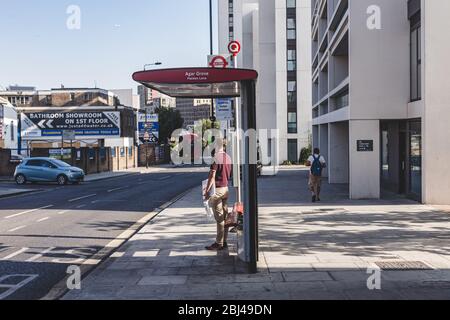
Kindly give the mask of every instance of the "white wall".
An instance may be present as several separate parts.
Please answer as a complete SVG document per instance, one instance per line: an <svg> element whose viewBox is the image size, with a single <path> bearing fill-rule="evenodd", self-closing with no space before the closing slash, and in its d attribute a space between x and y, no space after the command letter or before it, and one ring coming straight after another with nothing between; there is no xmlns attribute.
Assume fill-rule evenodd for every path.
<svg viewBox="0 0 450 320"><path fill-rule="evenodd" d="M410 53L409 49L410 25L407 15L407 1L399 0L349 0L350 14L350 40L349 51L350 59L349 63L350 73L350 119L407 119L407 105L410 99L410 80L409 73L410 69L409 60ZM369 30L367 26L368 15L367 10L370 5L378 5L381 10L381 30Z"/></svg>
<svg viewBox="0 0 450 320"><path fill-rule="evenodd" d="M330 123L329 128L329 152L328 156L329 178L329 183L340 183L342 184L349 183L349 131L348 122L341 122L337 123Z"/></svg>
<svg viewBox="0 0 450 320"><path fill-rule="evenodd" d="M380 199L380 122L377 120L354 120L349 122L349 133L350 137L349 141L350 145L350 198L354 200L367 199ZM373 140L374 144L374 152L357 152L357 140Z"/></svg>
<svg viewBox="0 0 450 320"><path fill-rule="evenodd" d="M423 201L428 204L450 204L450 170L447 169L450 162L450 128L449 124L450 116L450 84L448 80L449 72L450 43L448 36L450 29L450 21L449 17L450 7L450 1L428 1L422 1L422 17L423 35L425 47L422 61L424 68L424 76L423 93L425 106L424 110L425 114L423 121L423 167L424 171L423 182Z"/></svg>
<svg viewBox="0 0 450 320"><path fill-rule="evenodd" d="M3 104L3 111L4 115L3 120L3 129L2 127L3 135L3 144L6 149L17 149L18 143L18 128L17 113L15 107L8 103Z"/></svg>

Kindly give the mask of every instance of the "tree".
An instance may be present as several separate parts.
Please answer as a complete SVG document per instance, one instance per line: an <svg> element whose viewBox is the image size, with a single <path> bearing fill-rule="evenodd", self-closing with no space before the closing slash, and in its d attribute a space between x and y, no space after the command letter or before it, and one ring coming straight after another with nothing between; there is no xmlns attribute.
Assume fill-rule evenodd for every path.
<svg viewBox="0 0 450 320"><path fill-rule="evenodd" d="M201 122L199 121L195 129L195 132L201 132L203 148L206 148L212 141L211 142L211 137L205 135L206 131L210 130L211 129L220 129L220 123L218 122L213 122L209 119L202 119ZM201 128L197 127L201 124Z"/></svg>
<svg viewBox="0 0 450 320"><path fill-rule="evenodd" d="M159 115L160 131L160 143L165 144L171 137L173 132L178 129L182 128L184 121L179 111L175 109L171 108L164 107L160 107L155 110L155 113Z"/></svg>

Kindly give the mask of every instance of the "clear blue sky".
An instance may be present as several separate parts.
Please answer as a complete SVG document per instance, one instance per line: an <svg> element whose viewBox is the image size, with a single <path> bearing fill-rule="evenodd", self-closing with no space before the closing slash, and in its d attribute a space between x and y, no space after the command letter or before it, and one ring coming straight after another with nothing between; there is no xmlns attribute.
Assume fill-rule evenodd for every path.
<svg viewBox="0 0 450 320"><path fill-rule="evenodd" d="M131 73L142 69L144 64L159 61L163 62L163 67L191 66L206 66L206 60L209 53L209 0L38 0L0 0L0 28L1 32L0 59L0 88L12 84L29 85L44 89L59 87L62 83L67 87L93 87L96 80L98 87L109 89L116 88L135 88L137 84L131 80ZM78 5L81 9L81 30L70 30L65 26L69 16L66 12L69 5ZM214 8L214 30L216 34L216 8Z"/></svg>

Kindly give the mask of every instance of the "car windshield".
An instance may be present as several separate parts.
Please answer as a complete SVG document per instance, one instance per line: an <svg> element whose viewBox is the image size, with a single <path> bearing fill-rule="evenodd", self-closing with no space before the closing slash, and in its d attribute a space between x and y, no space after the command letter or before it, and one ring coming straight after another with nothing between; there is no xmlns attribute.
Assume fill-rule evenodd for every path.
<svg viewBox="0 0 450 320"><path fill-rule="evenodd" d="M70 165L65 162L59 160L53 159L52 162L53 163L59 167L71 167Z"/></svg>

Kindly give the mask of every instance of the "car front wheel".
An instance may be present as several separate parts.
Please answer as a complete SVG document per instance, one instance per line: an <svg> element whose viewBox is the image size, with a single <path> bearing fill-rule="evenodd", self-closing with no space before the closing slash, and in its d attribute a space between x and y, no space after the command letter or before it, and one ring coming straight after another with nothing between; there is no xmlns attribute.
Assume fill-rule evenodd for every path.
<svg viewBox="0 0 450 320"><path fill-rule="evenodd" d="M20 174L16 176L15 180L18 185L22 185L26 184L26 177L22 174Z"/></svg>
<svg viewBox="0 0 450 320"><path fill-rule="evenodd" d="M63 175L59 175L61 176L58 176L57 181L58 185L61 185L62 186L67 184L68 180L69 179L65 176Z"/></svg>

